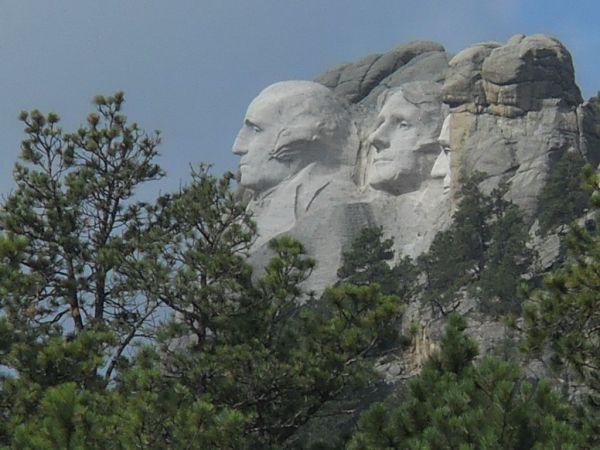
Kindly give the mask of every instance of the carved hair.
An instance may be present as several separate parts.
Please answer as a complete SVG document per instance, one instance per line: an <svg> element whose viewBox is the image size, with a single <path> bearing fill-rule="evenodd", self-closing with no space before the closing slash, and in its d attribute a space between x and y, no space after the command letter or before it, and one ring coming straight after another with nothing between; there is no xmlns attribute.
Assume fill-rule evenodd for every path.
<svg viewBox="0 0 600 450"><path fill-rule="evenodd" d="M255 101L264 101L268 99L276 104L282 121L282 127L278 134L276 143L271 153L272 158L285 160L293 158L304 152L315 150L329 150L331 154L327 155L319 155L328 161L344 164L354 164L358 144L356 127L352 119L347 103L328 88L315 82L305 81L285 81L271 85L261 92Z"/></svg>
<svg viewBox="0 0 600 450"><path fill-rule="evenodd" d="M401 86L393 88L383 92L377 99L377 107L379 111L390 98L397 93L401 93L405 100L421 110L420 120L427 125L431 132L432 137L437 138L441 129L446 113L447 108L442 102L442 85L438 83L430 81L415 81L402 84Z"/></svg>

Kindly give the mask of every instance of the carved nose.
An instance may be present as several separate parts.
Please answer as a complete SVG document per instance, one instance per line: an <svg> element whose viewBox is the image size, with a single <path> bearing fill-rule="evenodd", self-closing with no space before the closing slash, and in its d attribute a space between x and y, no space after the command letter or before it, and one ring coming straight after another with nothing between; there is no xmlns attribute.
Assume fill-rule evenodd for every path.
<svg viewBox="0 0 600 450"><path fill-rule="evenodd" d="M389 141L379 130L375 130L369 137L368 140L369 144L374 147L378 152L390 146Z"/></svg>
<svg viewBox="0 0 600 450"><path fill-rule="evenodd" d="M442 150L438 156L431 171L431 178L442 178L446 177L449 173L449 159L447 154Z"/></svg>
<svg viewBox="0 0 600 450"><path fill-rule="evenodd" d="M440 136L437 141L440 146L444 152L445 151L447 154L450 150L450 143L448 137L444 135L445 136L441 135Z"/></svg>
<svg viewBox="0 0 600 450"><path fill-rule="evenodd" d="M247 154L247 150L243 144L242 140L240 139L239 135L237 136L235 140L232 148L232 152L237 155L240 156Z"/></svg>

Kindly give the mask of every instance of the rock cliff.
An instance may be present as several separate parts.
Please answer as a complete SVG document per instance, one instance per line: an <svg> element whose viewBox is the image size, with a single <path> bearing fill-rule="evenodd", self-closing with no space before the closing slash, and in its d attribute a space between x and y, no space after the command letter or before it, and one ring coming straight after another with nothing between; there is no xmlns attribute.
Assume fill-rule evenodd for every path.
<svg viewBox="0 0 600 450"><path fill-rule="evenodd" d="M600 138L594 128L591 107L584 102L576 83L570 53L557 39L543 35L516 35L505 43L487 42L475 44L452 56L439 44L422 40L403 44L387 52L366 56L358 61L337 66L318 75L313 82L292 81L266 88L250 105L233 151L241 156L241 184L252 196L249 207L256 215L259 237L254 248L253 264L259 268L268 257L267 240L284 233L300 238L318 264L306 287L319 292L334 282L343 252L362 226L382 226L386 236L394 237L396 257L416 257L428 249L436 233L446 228L451 222L461 181L479 171L485 175L480 187L485 193L506 182L509 187L504 197L521 207L530 226L539 213L539 196L559 159L567 152L577 153L596 167L600 161ZM415 369L434 347L441 327L440 319L416 303L409 305L404 325L420 323L409 361L386 364L392 376ZM458 310L470 317L473 334L483 336L483 350L494 348L508 335L504 325L477 312L473 300L465 296ZM537 243L542 251L546 240Z"/></svg>

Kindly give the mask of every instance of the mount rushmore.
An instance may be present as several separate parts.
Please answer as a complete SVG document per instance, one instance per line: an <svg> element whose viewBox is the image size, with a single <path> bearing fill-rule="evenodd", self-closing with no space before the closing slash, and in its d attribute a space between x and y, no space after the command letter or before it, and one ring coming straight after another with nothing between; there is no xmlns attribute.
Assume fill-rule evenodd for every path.
<svg viewBox="0 0 600 450"><path fill-rule="evenodd" d="M452 57L437 43L421 41L407 43L385 53L372 55L324 72L313 81L283 81L267 87L250 103L232 151L240 157L239 167L240 185L257 222L258 238L252 250L253 265L261 266L269 255L267 242L278 235L289 234L300 240L318 264L307 284L316 292L335 282L342 252L364 226L382 226L385 235L393 237L396 257L415 257L427 250L436 233L450 224L461 180L478 171L486 175L480 187L486 193L506 181L509 187L504 197L520 206L532 224L538 211L538 197L556 163L565 152L577 152L595 166L600 162L600 138L594 128L591 107L584 102L576 83L570 54L558 40L544 35L516 35L505 43L487 42L472 45Z"/></svg>

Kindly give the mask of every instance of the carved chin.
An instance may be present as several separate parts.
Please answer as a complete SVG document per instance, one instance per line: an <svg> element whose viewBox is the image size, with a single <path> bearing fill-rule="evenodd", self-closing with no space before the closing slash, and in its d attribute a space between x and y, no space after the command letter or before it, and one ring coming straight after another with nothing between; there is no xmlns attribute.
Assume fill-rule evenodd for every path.
<svg viewBox="0 0 600 450"><path fill-rule="evenodd" d="M266 184L264 180L252 173L244 173L242 170L240 181L240 185L244 187L252 190L258 193L266 188Z"/></svg>
<svg viewBox="0 0 600 450"><path fill-rule="evenodd" d="M420 185L420 173L396 171L386 168L378 168L372 167L368 174L368 181L370 186L374 189L385 192L392 195L399 195L417 190Z"/></svg>
<svg viewBox="0 0 600 450"><path fill-rule="evenodd" d="M241 170L240 185L253 191L258 194L268 190L280 183L285 176L272 176L279 174L267 173L257 173L256 171L247 169L245 170Z"/></svg>

